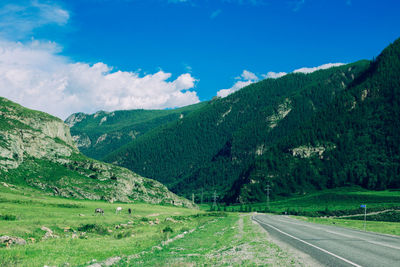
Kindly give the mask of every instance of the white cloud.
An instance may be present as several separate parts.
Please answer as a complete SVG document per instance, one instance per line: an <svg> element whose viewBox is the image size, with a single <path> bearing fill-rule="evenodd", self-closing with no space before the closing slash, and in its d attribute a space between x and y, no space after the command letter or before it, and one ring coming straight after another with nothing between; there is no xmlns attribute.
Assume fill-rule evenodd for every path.
<svg viewBox="0 0 400 267"><path fill-rule="evenodd" d="M156 73L142 76L139 72L113 71L111 67L101 62L91 65L80 62L74 62L69 58L58 55L62 50L59 45L53 42L38 41L33 39L29 42L18 42L19 39L24 39L36 29L49 24L63 26L69 21L69 12L49 1L31 0L21 0L16 4L0 4L0 95L8 98L30 108L41 110L63 118L75 112L85 112L90 113L100 110L131 109L139 108L148 109L157 109L178 107L199 102L197 93L189 90L195 87L196 79L187 73L171 80L172 74L160 70ZM187 0L176 0L184 3Z"/></svg>
<svg viewBox="0 0 400 267"><path fill-rule="evenodd" d="M69 12L63 9L54 3L50 4L47 2L42 2L38 0L23 0L17 2L20 4L0 4L0 28L1 30L0 35L4 38L15 40L26 36L32 34L33 30L49 24L66 25L70 17Z"/></svg>
<svg viewBox="0 0 400 267"><path fill-rule="evenodd" d="M293 73L304 73L306 74L314 72L320 70L327 69L333 67L335 67L340 66L345 64L343 63L328 63L317 67L313 67L309 68L305 67L298 69L294 70Z"/></svg>
<svg viewBox="0 0 400 267"><path fill-rule="evenodd" d="M50 113L64 119L73 112L85 112L90 113L100 110L131 109L140 108L149 109L178 107L199 102L196 92L189 90L194 88L196 81L189 73L180 75L175 80L171 80L171 74L161 71L156 73L143 76L136 72L112 71L111 67L101 62L93 65L74 61L56 54L61 50L55 43L35 41L28 43L23 43L8 41L0 41L0 95L10 99L30 108L37 109Z"/></svg>
<svg viewBox="0 0 400 267"><path fill-rule="evenodd" d="M272 78L274 79L282 77L286 75L288 73L284 72L269 72L266 74L262 74L262 77L266 79L268 78Z"/></svg>
<svg viewBox="0 0 400 267"><path fill-rule="evenodd" d="M237 91L242 88L251 84L259 80L259 79L256 74L246 70L244 70L241 75L235 78L236 79L241 81L237 81L231 88L227 89L222 89L217 92L217 96L221 97L225 97Z"/></svg>
<svg viewBox="0 0 400 267"><path fill-rule="evenodd" d="M238 91L240 89L253 83L255 81L237 81L231 88L227 89L222 89L217 92L217 96L221 97L225 97L233 93L234 92Z"/></svg>
<svg viewBox="0 0 400 267"><path fill-rule="evenodd" d="M242 88L255 82L259 81L258 76L252 72L244 70L241 75L234 78L238 80L231 88L227 89L222 89L217 92L217 96L225 97ZM344 63L329 63L316 67L309 68L305 67L294 70L293 73L302 73L306 74L321 70L344 65ZM285 72L269 72L266 74L260 74L265 79L277 79L288 74Z"/></svg>
<svg viewBox="0 0 400 267"><path fill-rule="evenodd" d="M245 70L244 70L239 78L238 76L237 79L240 79L241 78L245 80L250 80L254 81L258 80L258 77L253 73L249 71Z"/></svg>

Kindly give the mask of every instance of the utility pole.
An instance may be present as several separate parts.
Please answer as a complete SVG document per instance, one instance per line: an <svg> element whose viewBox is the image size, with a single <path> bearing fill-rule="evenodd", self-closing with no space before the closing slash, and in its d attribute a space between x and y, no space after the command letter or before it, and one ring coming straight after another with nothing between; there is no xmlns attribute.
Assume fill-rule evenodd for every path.
<svg viewBox="0 0 400 267"><path fill-rule="evenodd" d="M365 208L364 211L364 231L366 231L366 214L367 206L365 203L364 208Z"/></svg>
<svg viewBox="0 0 400 267"><path fill-rule="evenodd" d="M366 231L366 215L367 205L365 204L363 204L359 207L364 208L364 231Z"/></svg>
<svg viewBox="0 0 400 267"><path fill-rule="evenodd" d="M194 193L192 193L192 202L194 205Z"/></svg>
<svg viewBox="0 0 400 267"><path fill-rule="evenodd" d="M201 196L201 204L203 204L203 197L204 191L203 193L203 189L202 187Z"/></svg>
<svg viewBox="0 0 400 267"><path fill-rule="evenodd" d="M270 185L268 182L267 186L266 191L267 189L267 206L269 212L270 209L270 193L271 187L270 189Z"/></svg>
<svg viewBox="0 0 400 267"><path fill-rule="evenodd" d="M213 197L213 207L216 207L217 205L217 201L216 203L217 199L217 195L215 190L214 192Z"/></svg>

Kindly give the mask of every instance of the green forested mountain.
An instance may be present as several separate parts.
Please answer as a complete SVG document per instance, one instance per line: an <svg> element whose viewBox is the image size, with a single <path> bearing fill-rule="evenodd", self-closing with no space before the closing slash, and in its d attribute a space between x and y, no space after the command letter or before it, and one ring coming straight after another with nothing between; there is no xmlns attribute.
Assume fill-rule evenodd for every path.
<svg viewBox="0 0 400 267"><path fill-rule="evenodd" d="M109 153L130 142L139 136L161 125L176 121L186 116L191 112L200 108L206 104L206 102L185 107L171 110L129 110L109 112L100 111L93 114L75 113L68 117L65 122L71 127L71 134L81 152L90 157L97 159L101 159Z"/></svg>
<svg viewBox="0 0 400 267"><path fill-rule="evenodd" d="M243 201L259 201L265 199L265 185L271 184L273 194L286 194L294 192L302 192L312 189L331 188L356 184L369 189L377 190L400 187L400 38L381 53L370 65L367 70L362 73L342 92L328 105L306 122L293 129L291 134L282 137L276 144L272 146L243 172L240 179L236 181L226 200L230 202L235 202L239 199Z"/></svg>
<svg viewBox="0 0 400 267"><path fill-rule="evenodd" d="M215 189L222 196L230 199L237 198L239 194L231 193L231 188L240 193L247 182L255 160L269 152L271 146L304 124L318 112L323 110L362 73L369 67L370 63L366 60L355 63L316 72L310 74L296 73L287 75L279 79L267 79L249 86L225 98L214 99L182 119L160 127L149 132L137 138L129 144L122 147L105 158L107 162L115 163L128 168L142 175L153 178L165 184L175 192L187 196L204 191L206 199Z"/></svg>

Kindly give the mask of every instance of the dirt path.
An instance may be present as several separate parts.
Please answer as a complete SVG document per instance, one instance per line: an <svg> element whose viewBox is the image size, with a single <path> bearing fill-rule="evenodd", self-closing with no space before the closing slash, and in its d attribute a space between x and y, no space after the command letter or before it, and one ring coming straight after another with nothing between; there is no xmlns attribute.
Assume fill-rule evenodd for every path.
<svg viewBox="0 0 400 267"><path fill-rule="evenodd" d="M394 209L388 209L386 210L374 212L370 212L365 215L368 215L366 216L379 214L391 211L396 211L400 212L400 210ZM364 216L364 213L360 214L347 215L339 216L332 216L332 218L344 218L351 217Z"/></svg>

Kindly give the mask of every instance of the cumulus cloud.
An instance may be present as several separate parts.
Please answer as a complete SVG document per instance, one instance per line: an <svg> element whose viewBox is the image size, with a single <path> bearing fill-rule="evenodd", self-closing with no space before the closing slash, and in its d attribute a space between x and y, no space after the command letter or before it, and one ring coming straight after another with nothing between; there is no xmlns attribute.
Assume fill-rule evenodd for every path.
<svg viewBox="0 0 400 267"><path fill-rule="evenodd" d="M100 62L91 65L83 62L75 62L71 59L60 55L62 48L54 42L33 40L26 42L17 42L35 29L49 24L64 25L69 21L69 12L48 1L30 0L21 0L18 4L0 4L0 95L30 108L44 111L64 119L73 112L85 112L90 113L100 110L133 109L139 108L146 109L158 109L179 107L199 102L197 94L193 89L197 80L188 73L183 74L173 79L171 74L161 70L153 74L142 75L138 72L122 71L114 71L112 67Z"/></svg>
<svg viewBox="0 0 400 267"><path fill-rule="evenodd" d="M168 108L178 107L200 102L196 92L189 90L195 87L196 79L187 73L171 80L172 74L160 70L156 73L142 76L137 72L113 71L111 67L101 62L91 65L79 62L74 62L57 54L60 49L55 43L35 41L28 43L23 43L7 41L0 41L0 95L31 108L41 110L52 114L64 119L73 112L86 112L90 113L100 110L131 109L141 108L145 109Z"/></svg>
<svg viewBox="0 0 400 267"><path fill-rule="evenodd" d="M262 77L266 79L269 78L271 78L276 79L284 76L288 73L284 72L269 72L266 74L262 74Z"/></svg>
<svg viewBox="0 0 400 267"><path fill-rule="evenodd" d="M225 97L237 91L242 88L251 84L255 82L253 81L237 81L231 88L227 89L222 89L217 92L217 96L221 97Z"/></svg>
<svg viewBox="0 0 400 267"><path fill-rule="evenodd" d="M235 78L235 79L240 81L235 82L235 83L231 88L227 89L222 89L217 92L217 96L221 97L225 97L233 93L244 87L249 85L259 80L259 79L256 74L246 70L244 70L241 75Z"/></svg>
<svg viewBox="0 0 400 267"><path fill-rule="evenodd" d="M254 81L258 80L258 79L257 75L249 71L245 70L244 70L240 76L235 78L238 79L249 80Z"/></svg>
<svg viewBox="0 0 400 267"><path fill-rule="evenodd" d="M244 70L241 75L234 79L238 80L231 88L227 89L222 89L217 92L217 96L221 97L225 97L239 90L244 87L253 83L259 81L259 77L255 73L245 70ZM293 73L301 73L308 74L316 71L344 65L344 63L329 63L316 67L309 68L305 67L294 70ZM261 77L265 79L278 79L288 74L285 72L269 72L266 74L261 74Z"/></svg>
<svg viewBox="0 0 400 267"><path fill-rule="evenodd" d="M70 17L69 12L63 9L59 6L55 4L44 3L37 0L23 0L17 2L20 4L10 3L0 4L0 28L1 30L0 35L4 38L16 40L16 39L25 37L27 35L32 34L33 30L42 26L51 24L60 25L66 25Z"/></svg>
<svg viewBox="0 0 400 267"><path fill-rule="evenodd" d="M317 67L313 67L309 68L305 67L298 69L294 70L293 73L304 73L306 74L314 72L320 70L327 69L333 67L337 67L345 64L343 63L328 63Z"/></svg>

